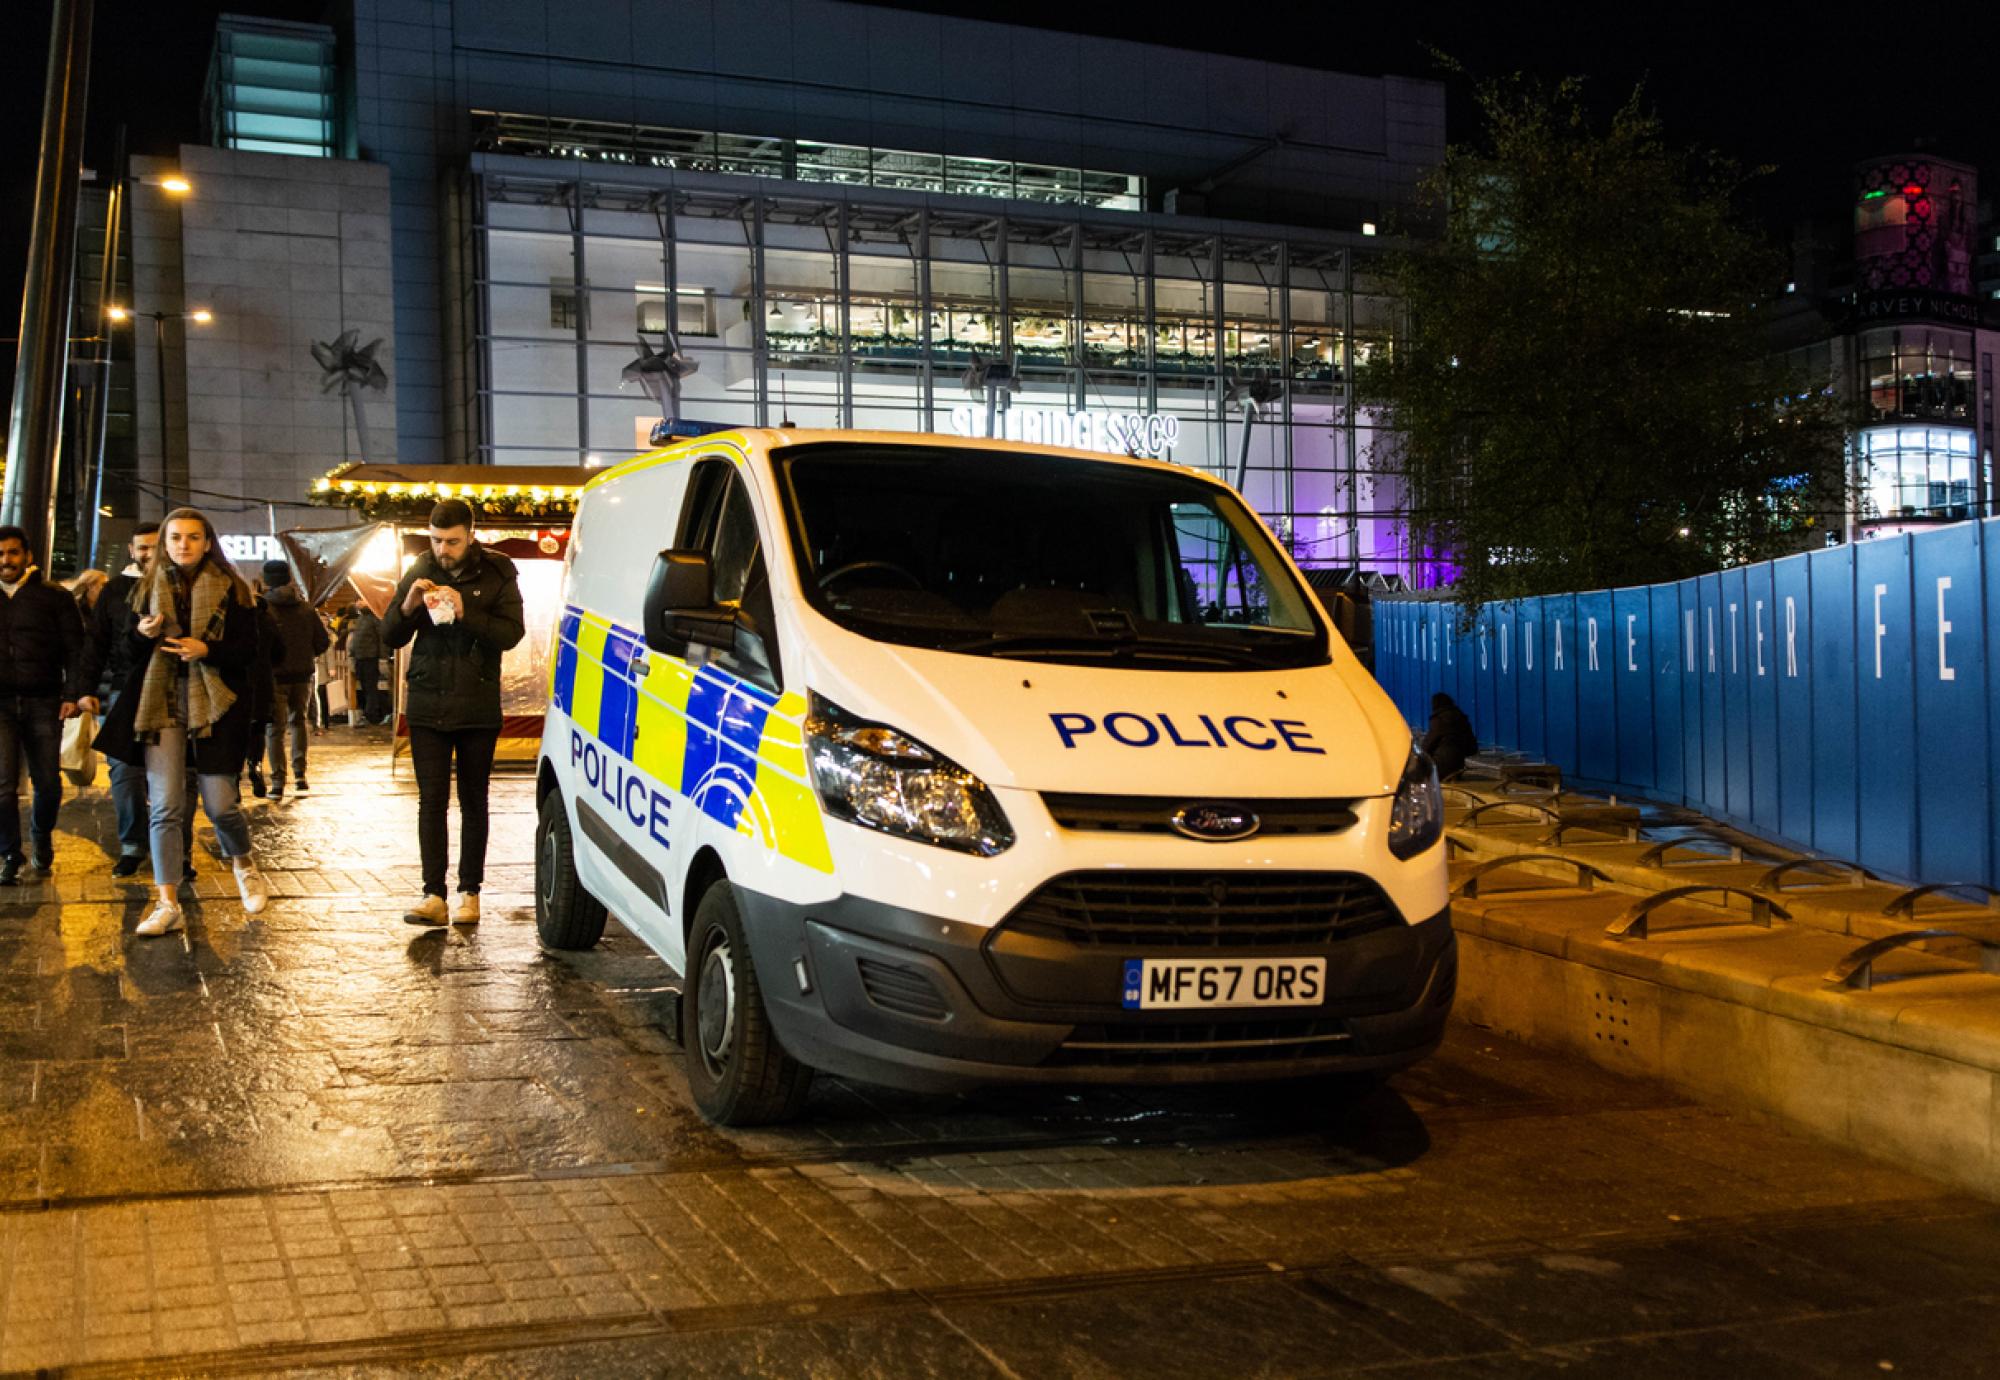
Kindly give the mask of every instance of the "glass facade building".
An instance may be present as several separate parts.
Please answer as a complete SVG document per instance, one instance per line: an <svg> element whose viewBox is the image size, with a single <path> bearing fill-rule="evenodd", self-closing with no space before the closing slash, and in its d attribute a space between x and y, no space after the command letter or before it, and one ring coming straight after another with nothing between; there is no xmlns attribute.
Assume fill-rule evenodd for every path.
<svg viewBox="0 0 2000 1380"><path fill-rule="evenodd" d="M986 434L988 397L967 374L984 361L1011 363L1015 384L995 397L995 435L1167 457L1235 481L1308 563L1404 568L1395 483L1375 462L1383 439L1348 394L1352 366L1391 346L1396 317L1361 236L1199 223L1050 191L1062 170L1041 167L1038 199L1002 201L927 182L913 190L855 176L853 180L786 178L778 166L738 174L674 170L599 158L560 160L547 154L475 153L461 211L471 252L460 268L471 331L459 344L458 429L493 464L611 463L644 449L663 410L623 376L642 348L676 350L695 367L681 382L680 415L703 422Z"/></svg>
<svg viewBox="0 0 2000 1380"><path fill-rule="evenodd" d="M1857 537L1897 531L1910 524L1963 520L1993 512L1993 401L1989 384L1995 334L1983 328L1983 309L1974 295L1977 175L1972 167L1924 155L1871 160L1857 168L1852 209L1853 329L1846 335L1859 421L1851 444L1856 511L1852 529Z"/></svg>

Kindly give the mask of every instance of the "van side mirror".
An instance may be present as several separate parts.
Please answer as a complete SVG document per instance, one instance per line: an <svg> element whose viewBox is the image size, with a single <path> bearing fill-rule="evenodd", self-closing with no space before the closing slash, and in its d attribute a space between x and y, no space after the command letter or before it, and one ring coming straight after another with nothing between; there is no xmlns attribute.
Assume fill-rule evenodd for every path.
<svg viewBox="0 0 2000 1380"><path fill-rule="evenodd" d="M659 552L653 565L642 606L645 642L650 650L677 655L685 652L691 642L729 650L735 645L737 622L734 611L714 604L713 575L707 551L670 549Z"/></svg>

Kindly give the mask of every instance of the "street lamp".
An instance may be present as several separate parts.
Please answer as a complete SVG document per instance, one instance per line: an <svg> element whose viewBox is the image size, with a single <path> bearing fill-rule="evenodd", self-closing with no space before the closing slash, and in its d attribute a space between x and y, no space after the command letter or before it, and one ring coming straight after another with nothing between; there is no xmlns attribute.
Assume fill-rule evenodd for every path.
<svg viewBox="0 0 2000 1380"><path fill-rule="evenodd" d="M106 316L114 323L123 323L138 317L150 318L154 322L161 472L161 500L164 510L169 498L169 456L166 405L166 370L164 360L164 322L169 319L179 319L205 325L213 321L213 313L205 308L174 312L164 311L142 311L116 305L106 307Z"/></svg>

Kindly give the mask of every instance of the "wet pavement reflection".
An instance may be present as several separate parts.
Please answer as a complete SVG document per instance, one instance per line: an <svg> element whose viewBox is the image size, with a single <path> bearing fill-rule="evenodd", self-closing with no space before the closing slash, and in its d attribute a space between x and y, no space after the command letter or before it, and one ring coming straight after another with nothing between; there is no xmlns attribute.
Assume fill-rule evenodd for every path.
<svg viewBox="0 0 2000 1380"><path fill-rule="evenodd" d="M417 891L414 783L379 731L336 730L315 742L311 795L248 804L274 901L246 917L204 825L187 931L154 941L134 936L148 887L110 879L111 811L101 788L65 805L54 881L0 892L0 1369L174 1357L184 1369L636 1374L1219 1373L1303 1374L1512 1357L1494 1373L1534 1373L1539 1347L1602 1345L1604 1357L1681 1356L1701 1310L1645 1304L1696 1248L1777 1261L1786 1285L1739 1261L1703 1296L1721 1326L1868 1308L1817 1280L1910 1277L1997 1225L1990 1211L1901 1173L1690 1105L1673 1093L1456 1028L1438 1057L1369 1092L1329 1085L1210 1090L1006 1090L933 1098L822 1079L800 1125L724 1133L691 1109L673 1031L676 996L667 969L616 922L588 954L543 953L531 925L532 787L525 770L496 780L485 922L475 929L413 932L399 917ZM1604 1296L1587 1328L1558 1328L1521 1299L1588 1280ZM1088 1339L1122 1329L1181 1338L1143 1364ZM1875 1273L1841 1230L1890 1230L1900 1243ZM1754 1356L1787 1373L1752 1334L1712 1338L1716 1356ZM1977 1296L1999 1272L1939 1284L1945 1302Z"/></svg>

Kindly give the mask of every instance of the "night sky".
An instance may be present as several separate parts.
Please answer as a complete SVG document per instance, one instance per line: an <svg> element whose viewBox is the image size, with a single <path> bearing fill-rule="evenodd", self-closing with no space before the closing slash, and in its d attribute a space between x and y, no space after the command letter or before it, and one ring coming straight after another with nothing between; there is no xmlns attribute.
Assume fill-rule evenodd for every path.
<svg viewBox="0 0 2000 1380"><path fill-rule="evenodd" d="M1368 74L1437 75L1430 46L1450 53L1477 74L1583 74L1606 109L1644 80L1673 138L1718 148L1748 165L1776 164L1749 208L1772 227L1839 209L1848 165L1862 157L1930 140L1938 152L1978 164L1991 202L2000 175L2000 6L1973 0L1957 4L1878 4L1863 12L1837 6L1554 6L1272 3L1221 9L1102 3L1015 3L990 9L919 1L890 7L996 17L1042 27L1196 45L1238 54ZM112 127L126 120L134 152L166 152L200 137L197 112L217 4L98 0L87 160L108 159ZM6 10L7 42L0 50L0 116L9 134L0 153L0 305L11 336L16 326L47 47L50 0L15 0ZM319 19L323 0L237 0L232 10L291 19ZM1448 131L1455 140L1472 133L1466 83L1452 80Z"/></svg>

